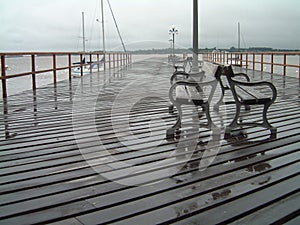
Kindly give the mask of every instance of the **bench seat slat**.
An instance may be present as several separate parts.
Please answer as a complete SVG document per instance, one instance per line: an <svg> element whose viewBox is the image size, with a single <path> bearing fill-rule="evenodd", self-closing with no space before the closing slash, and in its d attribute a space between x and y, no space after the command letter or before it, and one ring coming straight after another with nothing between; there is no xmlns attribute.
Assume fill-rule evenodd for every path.
<svg viewBox="0 0 300 225"><path fill-rule="evenodd" d="M266 96L253 88L249 87L242 87L237 85L235 88L237 94L241 102L247 104L251 105L252 104L263 104L267 102L271 101L271 98L267 96Z"/></svg>
<svg viewBox="0 0 300 225"><path fill-rule="evenodd" d="M198 92L198 91L195 86L185 86L181 85L176 87L176 101L178 101L183 104L193 104L200 105L204 103L203 94L204 93Z"/></svg>

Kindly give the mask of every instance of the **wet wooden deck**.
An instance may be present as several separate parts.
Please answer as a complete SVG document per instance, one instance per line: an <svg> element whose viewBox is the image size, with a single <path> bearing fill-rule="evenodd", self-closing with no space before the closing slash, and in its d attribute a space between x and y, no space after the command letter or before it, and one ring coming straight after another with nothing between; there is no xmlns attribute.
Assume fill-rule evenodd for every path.
<svg viewBox="0 0 300 225"><path fill-rule="evenodd" d="M227 141L222 138L212 141L210 132L205 129L192 130L187 126L180 139L171 141L165 140L165 131L176 122L176 116L168 113L168 101L169 79L173 70L166 62L166 58L154 58L146 61L136 62L125 70L101 73L58 83L54 89L52 85L38 89L34 95L29 91L16 95L10 96L6 104L1 103L0 158L0 224L155 224L214 224L223 223L243 224L300 223L299 161L300 157L300 115L299 80L250 70L247 72L253 80L265 79L274 83L278 91L278 98L268 112L269 121L278 128L277 139L268 139L268 132L258 128L246 128L246 135L233 137ZM223 105L219 113L212 112L212 118L220 127L226 125L233 118L234 106L230 104L227 108ZM250 112L244 113L255 120L261 110L253 108ZM188 114L185 119L189 120Z"/></svg>

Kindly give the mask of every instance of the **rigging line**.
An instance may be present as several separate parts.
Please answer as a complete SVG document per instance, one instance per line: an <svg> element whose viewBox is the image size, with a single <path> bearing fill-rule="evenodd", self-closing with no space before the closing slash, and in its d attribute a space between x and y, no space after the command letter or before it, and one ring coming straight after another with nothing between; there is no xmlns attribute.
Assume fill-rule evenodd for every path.
<svg viewBox="0 0 300 225"><path fill-rule="evenodd" d="M109 0L107 0L111 13L116 27L117 29L118 34L120 39L125 53L126 53L126 49L122 38L117 24L115 17L110 4Z"/></svg>

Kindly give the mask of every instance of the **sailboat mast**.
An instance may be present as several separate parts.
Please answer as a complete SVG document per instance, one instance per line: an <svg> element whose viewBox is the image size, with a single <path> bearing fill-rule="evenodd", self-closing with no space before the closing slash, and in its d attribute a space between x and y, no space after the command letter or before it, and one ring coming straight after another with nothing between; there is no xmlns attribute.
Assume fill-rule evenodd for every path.
<svg viewBox="0 0 300 225"><path fill-rule="evenodd" d="M101 0L101 7L102 21L102 36L103 48L103 52L105 52L106 51L105 46L105 37L104 22L104 13L103 4L103 0Z"/></svg>
<svg viewBox="0 0 300 225"><path fill-rule="evenodd" d="M84 19L84 12L82 12L82 30L83 34L82 32L83 38L83 52L85 52L86 51L85 46L85 34Z"/></svg>

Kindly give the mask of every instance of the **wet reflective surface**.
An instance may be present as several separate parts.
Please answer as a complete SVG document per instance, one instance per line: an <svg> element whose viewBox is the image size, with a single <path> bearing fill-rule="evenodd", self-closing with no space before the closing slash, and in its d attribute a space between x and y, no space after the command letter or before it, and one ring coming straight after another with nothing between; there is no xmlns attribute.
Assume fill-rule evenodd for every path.
<svg viewBox="0 0 300 225"><path fill-rule="evenodd" d="M211 111L212 120L220 128L219 132L214 132L200 125L206 118L192 108L185 108L181 132L172 140L166 140L166 130L176 122L178 112L169 113L168 108L169 104L168 93L170 85L169 81L173 68L164 63L164 57L134 64L130 67L120 71L112 71L60 82L55 86L46 86L37 89L35 93L28 91L18 95L9 96L6 102L1 101L1 124L0 197L1 203L0 222L10 224L58 222L64 223L78 221L84 224L108 223L125 224L161 223L196 224L213 224L237 220L242 223L258 223L269 214L273 215L271 223L294 213L295 205L292 199L300 200L297 192L299 185L299 130L300 126L299 107L299 80L255 73L253 77L258 80L262 77L275 83L279 94L277 102L272 105L268 115L269 121L278 129L277 138L269 138L269 132L261 128L247 127L235 131L230 139L224 140L224 127L232 120L235 110L234 105L221 106L219 112ZM254 108L251 115L246 111L242 113L255 120L259 110ZM286 206L283 214L278 205ZM249 213L255 218L249 222Z"/></svg>

